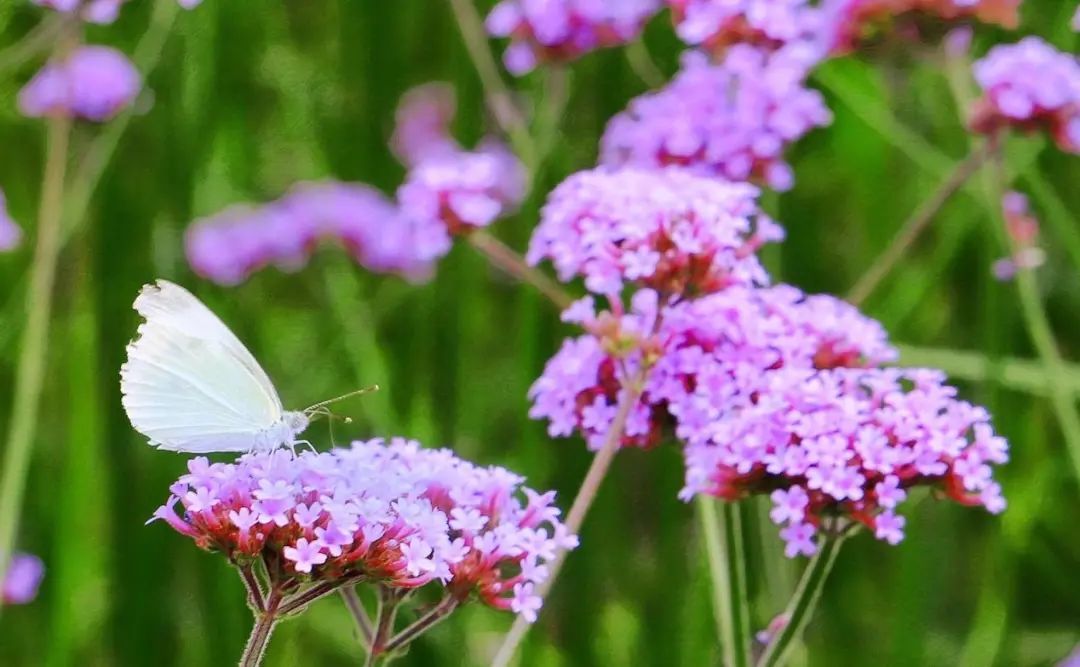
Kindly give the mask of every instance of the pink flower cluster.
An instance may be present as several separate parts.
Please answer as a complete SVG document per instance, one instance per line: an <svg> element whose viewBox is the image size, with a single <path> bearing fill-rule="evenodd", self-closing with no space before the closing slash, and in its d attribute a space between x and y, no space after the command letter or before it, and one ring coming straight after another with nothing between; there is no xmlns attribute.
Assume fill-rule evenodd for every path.
<svg viewBox="0 0 1080 667"><path fill-rule="evenodd" d="M17 604L26 604L34 600L37 595L38 589L44 576L44 565L38 557L31 554L21 553L15 553L11 558L6 571L3 576L0 588L0 604L6 605Z"/></svg>
<svg viewBox="0 0 1080 667"><path fill-rule="evenodd" d="M916 369L819 369L784 367L761 374L751 392L733 397L729 388L715 386L717 415L686 438L687 483L683 496L704 493L732 500L754 493L770 493L774 505L771 518L780 525L788 556L813 554L816 550L814 536L825 517L842 516L868 526L877 538L895 544L902 540L905 521L895 510L913 486L935 487L962 504L979 505L996 514L1006 508L999 484L993 481L991 465L1007 462L1007 443L993 432L986 410L955 398L956 394L939 371Z"/></svg>
<svg viewBox="0 0 1080 667"><path fill-rule="evenodd" d="M835 54L844 54L855 50L865 41L897 20L909 21L923 17L940 20L955 21L972 18L1011 29L1019 24L1018 10L1021 0L824 0L822 4L824 36L828 50Z"/></svg>
<svg viewBox="0 0 1080 667"><path fill-rule="evenodd" d="M673 295L711 292L733 284L763 284L769 280L755 253L763 243L782 240L784 231L761 212L756 203L756 187L707 178L677 167L655 170L632 168L607 169L603 167L571 175L550 194L530 244L527 260L534 264L549 258L564 282L581 275L588 290L601 295L619 295L626 283L637 283Z"/></svg>
<svg viewBox="0 0 1080 667"><path fill-rule="evenodd" d="M583 324L588 334L564 342L530 390L531 417L548 420L549 435L562 438L579 431L593 450L600 447L613 421L622 386L648 356L652 364L641 398L631 411L622 445L649 448L673 433L690 443L722 410L721 392L730 398L754 392L749 388L764 371L777 368L829 368L837 366L878 364L895 359L896 354L880 325L844 302L826 295L807 296L794 287L784 285L768 288L733 287L714 294L661 307L657 293L646 289L635 293L628 313L614 300L612 312L594 314L591 298L577 303L563 315L565 320Z"/></svg>
<svg viewBox="0 0 1080 667"><path fill-rule="evenodd" d="M97 122L107 121L129 106L139 93L142 84L140 74L123 54L111 48L99 46L83 46L68 55L64 61L47 63L18 94L18 105L22 114L29 117L41 117L54 114L64 114Z"/></svg>
<svg viewBox="0 0 1080 667"><path fill-rule="evenodd" d="M678 36L688 44L702 47L713 53L720 53L730 45L743 43L752 44L765 49L774 49L793 41L811 39L819 31L820 11L807 0L666 0L672 11Z"/></svg>
<svg viewBox="0 0 1080 667"><path fill-rule="evenodd" d="M637 36L646 22L660 9L661 0L501 0L487 17L486 26L491 36L512 39L504 55L504 62L509 72L520 75L527 73L543 62L562 62L574 59L596 49L624 44Z"/></svg>
<svg viewBox="0 0 1080 667"><path fill-rule="evenodd" d="M21 240L22 234L21 229L10 216L7 210L5 194L0 189L0 251L6 251L11 250L18 246Z"/></svg>
<svg viewBox="0 0 1080 667"><path fill-rule="evenodd" d="M322 453L308 452L296 455L286 450L244 455L233 464L209 463L204 456L190 460L188 473L170 488L172 495L151 520L162 520L202 548L223 553L230 561L241 563L260 557L280 563L286 576L299 580L342 581L356 578L390 587L413 588L436 582L462 603L474 594L489 606L513 611L532 622L542 602L533 589L548 577L547 563L578 543L558 519L560 510L553 505L554 492L538 493L521 485L524 479L500 467L481 468L458 458L449 450L424 450L415 441L377 439Z"/></svg>
<svg viewBox="0 0 1080 667"><path fill-rule="evenodd" d="M337 241L349 248L358 263L371 271L398 274L412 280L423 280L431 275L435 262L452 248L452 236L486 226L517 208L526 191L523 165L500 143L488 140L473 152L465 151L447 134L454 104L446 89L432 83L407 93L399 109L392 144L396 154L410 169L393 202L370 186L329 181L299 185L277 201L258 207L234 207L193 223L187 232L187 253L190 265L201 275L222 284L237 284L262 267L274 264L286 270L301 268L321 240Z"/></svg>
<svg viewBox="0 0 1080 667"><path fill-rule="evenodd" d="M1037 37L1028 37L1015 44L997 46L974 65L975 78L985 94L976 107L972 125L976 131L991 133L1005 127L1013 127L1024 131L1046 130L1062 150L1080 154L1080 63L1074 55L1062 52Z"/></svg>
<svg viewBox="0 0 1080 667"><path fill-rule="evenodd" d="M735 181L758 180L780 191L792 187L794 175L782 156L787 146L813 129L831 123L831 115L820 93L805 86L805 76L818 59L818 50L809 43L793 43L771 54L745 44L731 46L720 64L712 64L703 52L685 52L680 72L664 89L635 98L625 111L611 119L602 139L601 162L606 165L628 164L649 167L680 164L705 175L718 176Z"/></svg>
<svg viewBox="0 0 1080 667"><path fill-rule="evenodd" d="M111 24L117 19L121 7L128 0L30 0L33 4L67 14L78 12L81 19L89 23L100 24ZM178 0L178 4L185 9L191 9L200 4L202 0Z"/></svg>
<svg viewBox="0 0 1080 667"><path fill-rule="evenodd" d="M186 233L186 251L191 266L200 275L224 285L238 284L254 272L272 263L289 271L301 268L321 239L340 242L350 250L359 264L372 271L395 273L416 280L424 279L431 271L432 262L448 250L449 240L444 229L437 224L404 216L383 194L367 186L329 181L299 185L277 201L258 207L235 206L193 223Z"/></svg>

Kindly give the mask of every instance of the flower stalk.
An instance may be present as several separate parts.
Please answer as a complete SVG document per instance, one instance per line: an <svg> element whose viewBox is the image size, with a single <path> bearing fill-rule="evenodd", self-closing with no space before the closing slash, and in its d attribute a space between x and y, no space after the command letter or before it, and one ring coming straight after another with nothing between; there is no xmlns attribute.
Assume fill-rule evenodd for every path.
<svg viewBox="0 0 1080 667"><path fill-rule="evenodd" d="M560 310L564 310L570 306L573 301L569 294L550 278L529 264L515 251L484 230L474 230L468 234L467 238L470 244L482 254L493 264L512 277L522 282L533 286Z"/></svg>
<svg viewBox="0 0 1080 667"><path fill-rule="evenodd" d="M699 495L697 499L698 515L702 528L713 591L713 604L725 667L749 667L751 660L750 640L751 634L748 604L749 598L745 565L745 543L739 505L731 502L720 502L720 511L716 512L718 501Z"/></svg>

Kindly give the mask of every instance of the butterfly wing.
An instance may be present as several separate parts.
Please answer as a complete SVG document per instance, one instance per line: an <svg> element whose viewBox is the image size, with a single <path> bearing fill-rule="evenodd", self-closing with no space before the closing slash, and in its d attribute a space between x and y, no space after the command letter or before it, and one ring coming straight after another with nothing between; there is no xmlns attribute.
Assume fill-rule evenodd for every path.
<svg viewBox="0 0 1080 667"><path fill-rule="evenodd" d="M259 438L282 420L283 410L280 399L268 376L244 345L210 310L188 291L170 282L159 280L155 285L145 285L133 306L146 320L139 328L139 337L128 346L128 361L121 367L121 388L123 405L134 427L149 438L151 444L163 449L197 453L216 451L247 451L259 445Z"/></svg>

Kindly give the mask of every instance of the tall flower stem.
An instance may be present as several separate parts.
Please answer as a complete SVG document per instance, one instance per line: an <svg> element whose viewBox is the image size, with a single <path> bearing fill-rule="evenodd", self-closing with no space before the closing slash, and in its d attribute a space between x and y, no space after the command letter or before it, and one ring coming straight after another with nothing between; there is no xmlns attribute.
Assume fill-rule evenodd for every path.
<svg viewBox="0 0 1080 667"><path fill-rule="evenodd" d="M790 651L803 632L813 614L820 599L821 593L845 538L843 534L827 534L821 542L818 551L806 566L795 592L784 612L788 622L771 639L755 667L774 667L784 664Z"/></svg>
<svg viewBox="0 0 1080 667"><path fill-rule="evenodd" d="M50 16L41 22L17 42L0 51L0 75L6 74L9 70L17 68L29 60L48 50L60 34L67 17L61 16Z"/></svg>
<svg viewBox="0 0 1080 667"><path fill-rule="evenodd" d="M698 514L703 533L713 590L713 604L723 656L723 664L727 667L747 667L751 664L750 637L751 633L748 603L749 597L745 564L745 543L739 506L731 502L720 502L720 512L716 507L718 501L699 496L697 502Z"/></svg>
<svg viewBox="0 0 1080 667"><path fill-rule="evenodd" d="M557 284L540 271L526 263L520 255L484 230L473 230L467 237L468 241L493 264L517 280L533 286L561 310L565 310L572 302L570 295Z"/></svg>
<svg viewBox="0 0 1080 667"><path fill-rule="evenodd" d="M452 596L447 596L434 607L414 622L405 628L386 643L383 651L390 653L405 647L413 640L449 616L460 604L458 600Z"/></svg>
<svg viewBox="0 0 1080 667"><path fill-rule="evenodd" d="M280 590L272 589L267 599L265 608L262 612L255 615L255 623L238 667L258 667L261 663L272 632L278 621L278 615L279 607L283 599Z"/></svg>
<svg viewBox="0 0 1080 667"><path fill-rule="evenodd" d="M534 167L536 148L524 116L514 102L512 94L503 79L488 44L482 21L472 0L449 0L453 14L466 48L486 92L488 104L497 122L509 137L515 152L530 168Z"/></svg>
<svg viewBox="0 0 1080 667"><path fill-rule="evenodd" d="M357 627L358 636L365 649L370 650L374 635L374 629L370 619L353 585L349 585L341 588L340 593L346 606L354 620Z"/></svg>
<svg viewBox="0 0 1080 667"><path fill-rule="evenodd" d="M56 270L61 242L60 229L64 195L68 148L72 121L65 115L57 114L49 117L47 123L47 148L37 228L37 237L26 304L26 321L14 387L14 399L0 486L0 573L5 572L18 527L26 480L35 434L47 360L49 329ZM56 52L60 57L74 47L77 37L73 35L63 39Z"/></svg>
<svg viewBox="0 0 1080 667"><path fill-rule="evenodd" d="M950 174L939 186L915 211L905 222L885 250L872 261L869 268L860 278L847 296L847 300L857 305L866 300L895 267L944 206L971 178L985 162L993 150L990 142L986 142L958 163Z"/></svg>
<svg viewBox="0 0 1080 667"><path fill-rule="evenodd" d="M365 663L366 667L372 667L384 659L387 652L387 646L390 641L399 605L402 599L398 593L385 587L379 587L379 601L377 617L377 623L369 650L367 659Z"/></svg>
<svg viewBox="0 0 1080 667"><path fill-rule="evenodd" d="M565 525L570 533L577 534L588 512L620 446L631 410L641 396L648 367L643 365L641 370L624 387L615 415L601 447L595 456L590 466L568 513ZM529 628L529 623L518 615L491 663L493 667L507 667ZM550 566L550 576L535 592L544 599L555 581L566 558L564 551Z"/></svg>

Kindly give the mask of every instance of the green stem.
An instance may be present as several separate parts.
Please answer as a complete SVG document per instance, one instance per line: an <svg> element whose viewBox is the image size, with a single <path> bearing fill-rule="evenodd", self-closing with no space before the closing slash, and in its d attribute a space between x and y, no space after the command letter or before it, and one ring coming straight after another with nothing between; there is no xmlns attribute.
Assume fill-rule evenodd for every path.
<svg viewBox="0 0 1080 667"><path fill-rule="evenodd" d="M723 656L723 662L726 667L748 667L751 663L750 641L749 598L745 566L745 543L740 512L737 504L700 496L697 500L698 515L702 526L713 590L713 604ZM720 503L720 513L715 509Z"/></svg>
<svg viewBox="0 0 1080 667"><path fill-rule="evenodd" d="M484 230L474 230L467 237L468 241L493 264L517 280L533 286L548 299L561 311L569 307L573 301L570 295L559 285L540 271L526 263L520 255Z"/></svg>
<svg viewBox="0 0 1080 667"><path fill-rule="evenodd" d="M71 121L69 117L55 114L47 120L47 151L37 229L37 239L27 300L27 314L14 388L14 398L0 487L0 573L5 572L18 527L26 480L34 441L48 352L49 329L56 270L60 247L60 228Z"/></svg>
<svg viewBox="0 0 1080 667"><path fill-rule="evenodd" d="M642 38L638 38L625 46L624 53L632 71L650 88L659 88L665 83L666 78L651 56Z"/></svg>
<svg viewBox="0 0 1080 667"><path fill-rule="evenodd" d="M272 590L266 602L266 607L264 611L255 615L255 623L252 630L239 663L239 667L258 667L261 663L271 635L278 621L278 608L283 599L279 590Z"/></svg>
<svg viewBox="0 0 1080 667"><path fill-rule="evenodd" d="M784 663L796 641L802 634L817 606L825 583L842 545L844 536L826 534L819 544L819 550L812 558L804 571L797 588L784 613L787 618L787 623L771 640L755 667L775 667Z"/></svg>
<svg viewBox="0 0 1080 667"><path fill-rule="evenodd" d="M348 610L353 618L357 628L358 637L365 648L369 651L374 637L374 629L370 619L353 585L347 585L341 589L340 593Z"/></svg>
<svg viewBox="0 0 1080 667"><path fill-rule="evenodd" d="M1047 396L1052 392L1047 382L1043 364L1039 361L1010 358L991 358L979 352L942 348L929 348L898 344L901 365L909 366L940 368L951 377L970 382L990 382L1011 390L1038 396ZM1080 394L1080 364L1063 362L1060 367L1061 382L1072 395Z"/></svg>
<svg viewBox="0 0 1080 667"><path fill-rule="evenodd" d="M58 15L46 18L17 42L0 51L0 75L4 75L10 70L18 68L28 61L45 52L54 44L64 27L66 17Z"/></svg>

